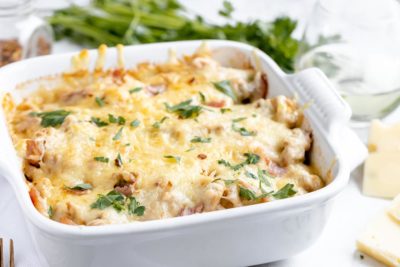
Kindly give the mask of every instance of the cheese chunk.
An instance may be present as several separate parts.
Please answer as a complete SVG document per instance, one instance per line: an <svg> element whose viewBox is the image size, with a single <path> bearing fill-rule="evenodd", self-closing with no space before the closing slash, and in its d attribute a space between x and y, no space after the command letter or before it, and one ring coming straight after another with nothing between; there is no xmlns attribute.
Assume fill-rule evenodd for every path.
<svg viewBox="0 0 400 267"><path fill-rule="evenodd" d="M370 154L365 163L364 168L363 191L365 195L377 197L393 198L400 193L400 152L383 152L381 153L374 153Z"/></svg>
<svg viewBox="0 0 400 267"><path fill-rule="evenodd" d="M391 152L396 151L400 152L400 123L394 125L388 126L383 124L377 120L372 121L369 135L368 146L370 152Z"/></svg>
<svg viewBox="0 0 400 267"><path fill-rule="evenodd" d="M393 201L387 212L390 217L394 220L400 225L400 193Z"/></svg>
<svg viewBox="0 0 400 267"><path fill-rule="evenodd" d="M389 266L394 267L398 267L400 263L400 224L397 223L388 216L387 213L383 213L379 216L368 225L365 231L357 241L357 248L362 252Z"/></svg>

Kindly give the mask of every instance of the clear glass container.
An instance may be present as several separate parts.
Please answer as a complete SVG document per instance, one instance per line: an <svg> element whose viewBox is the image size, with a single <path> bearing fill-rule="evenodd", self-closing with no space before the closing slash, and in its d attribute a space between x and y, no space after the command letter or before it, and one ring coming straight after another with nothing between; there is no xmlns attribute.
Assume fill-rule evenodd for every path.
<svg viewBox="0 0 400 267"><path fill-rule="evenodd" d="M53 36L51 28L46 21L34 14L32 0L0 0L0 67L12 62L27 58L51 53L52 48Z"/></svg>
<svg viewBox="0 0 400 267"><path fill-rule="evenodd" d="M343 97L351 106L353 113L352 121L367 122L374 118L381 118L395 109L400 103L400 4L394 0L319 0L316 4L307 24L303 37L303 43L300 49L300 55L296 63L296 69L299 70L310 67L318 67L326 74Z"/></svg>

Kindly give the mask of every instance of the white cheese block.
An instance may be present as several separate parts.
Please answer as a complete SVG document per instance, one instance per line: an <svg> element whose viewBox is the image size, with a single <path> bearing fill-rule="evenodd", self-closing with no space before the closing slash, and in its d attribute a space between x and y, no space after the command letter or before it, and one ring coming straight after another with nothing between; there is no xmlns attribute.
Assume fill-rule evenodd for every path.
<svg viewBox="0 0 400 267"><path fill-rule="evenodd" d="M393 201L391 205L388 209L387 211L388 215L400 225L400 193Z"/></svg>
<svg viewBox="0 0 400 267"><path fill-rule="evenodd" d="M357 242L357 248L362 252L389 266L394 267L398 267L400 264L400 225L390 218L386 212L376 218L368 225L366 229Z"/></svg>
<svg viewBox="0 0 400 267"><path fill-rule="evenodd" d="M400 123L389 126L382 124L379 120L374 120L371 124L369 135L368 146L370 152L387 152L400 151Z"/></svg>
<svg viewBox="0 0 400 267"><path fill-rule="evenodd" d="M363 191L364 194L370 196L379 197L392 198L399 194L400 194L400 152L383 152L381 153L374 153L370 154L365 163L364 168Z"/></svg>

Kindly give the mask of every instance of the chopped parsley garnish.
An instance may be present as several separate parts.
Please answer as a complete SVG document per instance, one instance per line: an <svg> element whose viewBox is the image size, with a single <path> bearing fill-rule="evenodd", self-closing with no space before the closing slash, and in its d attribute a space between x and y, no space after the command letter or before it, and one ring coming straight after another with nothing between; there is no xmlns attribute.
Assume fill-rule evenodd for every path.
<svg viewBox="0 0 400 267"><path fill-rule="evenodd" d="M232 120L234 123L242 121L248 119L245 117L239 117L241 118L237 118Z"/></svg>
<svg viewBox="0 0 400 267"><path fill-rule="evenodd" d="M202 107L197 105L191 105L189 104L193 101L190 99L186 101L184 101L176 105L172 106L166 103L164 103L165 106L167 111L171 113L176 113L179 117L180 118L186 119L191 118L195 118L199 116L200 112L202 109Z"/></svg>
<svg viewBox="0 0 400 267"><path fill-rule="evenodd" d="M256 131L249 131L243 127L238 127L234 124L236 123L234 121L232 124L232 130L236 132L240 133L240 135L245 136L255 136L257 134Z"/></svg>
<svg viewBox="0 0 400 267"><path fill-rule="evenodd" d="M129 90L129 92L130 94L135 93L136 93L142 90L142 87L136 87L134 88Z"/></svg>
<svg viewBox="0 0 400 267"><path fill-rule="evenodd" d="M78 184L72 187L66 187L66 189L70 190L81 191L85 191L93 188L91 184L85 183L81 183L83 184Z"/></svg>
<svg viewBox="0 0 400 267"><path fill-rule="evenodd" d="M162 123L167 119L169 118L165 116L165 118L164 116L161 120L154 123L152 125L153 128L159 129Z"/></svg>
<svg viewBox="0 0 400 267"><path fill-rule="evenodd" d="M275 193L272 196L277 199L282 199L290 197L296 194L298 192L293 189L294 185L289 183L287 184Z"/></svg>
<svg viewBox="0 0 400 267"><path fill-rule="evenodd" d="M120 125L124 125L126 121L126 119L125 118L121 116L115 117L114 115L110 114L108 114L108 119L110 123L116 123Z"/></svg>
<svg viewBox="0 0 400 267"><path fill-rule="evenodd" d="M271 194L269 193L264 193L258 196L251 190L241 186L239 186L239 196L246 199L247 200L257 200L265 197Z"/></svg>
<svg viewBox="0 0 400 267"><path fill-rule="evenodd" d="M134 120L130 123L130 126L135 128L139 126L140 125L140 121L136 119Z"/></svg>
<svg viewBox="0 0 400 267"><path fill-rule="evenodd" d="M208 137L208 138L196 136L197 137L195 137L192 139L191 140L192 143L209 143L211 142L211 138Z"/></svg>
<svg viewBox="0 0 400 267"><path fill-rule="evenodd" d="M52 218L54 214L54 210L53 210L52 206L49 206L48 210L48 214L49 218Z"/></svg>
<svg viewBox="0 0 400 267"><path fill-rule="evenodd" d="M109 158L101 156L97 157L94 157L94 160L105 163L108 163L109 162Z"/></svg>
<svg viewBox="0 0 400 267"><path fill-rule="evenodd" d="M71 112L63 110L54 110L56 111L44 112L39 112L41 113L33 112L29 114L32 116L36 116L41 118L41 126L46 127L54 127L59 126L63 123L65 119Z"/></svg>
<svg viewBox="0 0 400 267"><path fill-rule="evenodd" d="M103 121L100 119L95 117L91 117L91 122L95 124L99 127L103 127L108 125L108 123L104 121Z"/></svg>
<svg viewBox="0 0 400 267"><path fill-rule="evenodd" d="M244 198L248 200L256 200L257 198L255 194L252 190L245 188L241 186L239 186L239 193L240 197Z"/></svg>
<svg viewBox="0 0 400 267"><path fill-rule="evenodd" d="M185 152L189 152L194 150L196 148L192 147L188 148L190 149L185 150Z"/></svg>
<svg viewBox="0 0 400 267"><path fill-rule="evenodd" d="M258 169L258 177L260 181L266 185L266 186L271 187L271 184L269 180L268 179L268 174L266 170L264 170Z"/></svg>
<svg viewBox="0 0 400 267"><path fill-rule="evenodd" d="M232 88L231 82L227 80L223 80L223 81L213 83L214 87L219 91L224 94L230 97L235 101L237 101L237 98L235 94L233 89Z"/></svg>
<svg viewBox="0 0 400 267"><path fill-rule="evenodd" d="M233 165L225 160L222 159L218 160L218 164L226 166L235 171L236 171L245 166L245 165L249 165L258 163L261 157L256 154L250 153L245 153L243 154L246 158L246 160L238 164L234 165Z"/></svg>
<svg viewBox="0 0 400 267"><path fill-rule="evenodd" d="M206 101L206 99L203 93L201 92L199 92L201 104L202 102L204 104Z"/></svg>
<svg viewBox="0 0 400 267"><path fill-rule="evenodd" d="M122 133L123 127L121 127L112 139L113 140L115 141L120 139L122 135Z"/></svg>
<svg viewBox="0 0 400 267"><path fill-rule="evenodd" d="M95 97L95 101L99 107L103 107L105 104L104 100L103 99L99 97Z"/></svg>
<svg viewBox="0 0 400 267"><path fill-rule="evenodd" d="M253 179L257 180L257 176L250 172L246 170L245 173L246 176Z"/></svg>
<svg viewBox="0 0 400 267"><path fill-rule="evenodd" d="M129 197L128 200L129 200L128 209L129 214L140 216L144 215L145 207L140 205L140 203L134 198L136 197Z"/></svg>
<svg viewBox="0 0 400 267"><path fill-rule="evenodd" d="M227 112L231 112L233 111L229 108L221 108L220 110L222 114L226 113Z"/></svg>
<svg viewBox="0 0 400 267"><path fill-rule="evenodd" d="M118 153L117 158L115 160L115 164L117 167L121 167L123 164L123 163L120 153Z"/></svg>
<svg viewBox="0 0 400 267"><path fill-rule="evenodd" d="M125 199L124 195L114 190L112 190L106 195L101 195L103 194L98 195L98 200L97 198L96 202L92 203L90 207L94 209L98 209L103 210L111 206L119 212L123 210Z"/></svg>
<svg viewBox="0 0 400 267"><path fill-rule="evenodd" d="M169 159L173 159L176 163L180 163L181 157L177 156L169 155L165 155L164 158Z"/></svg>
<svg viewBox="0 0 400 267"><path fill-rule="evenodd" d="M122 210L127 210L129 214L133 215L142 216L145 211L145 207L140 205L140 203L133 196L127 197L119 192L112 190L106 195L99 194L96 202L92 203L90 207L93 209L98 209L103 210L109 207L112 207L119 212L124 211Z"/></svg>

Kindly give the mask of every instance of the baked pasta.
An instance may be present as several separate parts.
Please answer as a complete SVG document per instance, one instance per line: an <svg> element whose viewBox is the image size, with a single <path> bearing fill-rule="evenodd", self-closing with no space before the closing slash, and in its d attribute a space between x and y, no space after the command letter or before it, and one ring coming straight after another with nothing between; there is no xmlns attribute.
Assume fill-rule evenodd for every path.
<svg viewBox="0 0 400 267"><path fill-rule="evenodd" d="M283 96L267 99L268 84L266 75L249 66L245 68L231 68L223 66L213 59L206 46L201 47L196 53L178 58L172 52L167 63L158 64L146 62L139 64L134 68L124 68L122 45L118 47L119 54L118 67L113 69L103 69L106 46L100 46L95 70L88 71L88 51L83 51L73 59L73 71L59 75L57 85L45 83L18 103L8 94L3 99L3 105L14 144L21 158L27 186L33 204L40 213L56 221L67 224L92 226L161 219L232 208L273 201L307 193L323 187L324 182L306 160L312 141L312 136L304 121L302 109L294 99Z"/></svg>

